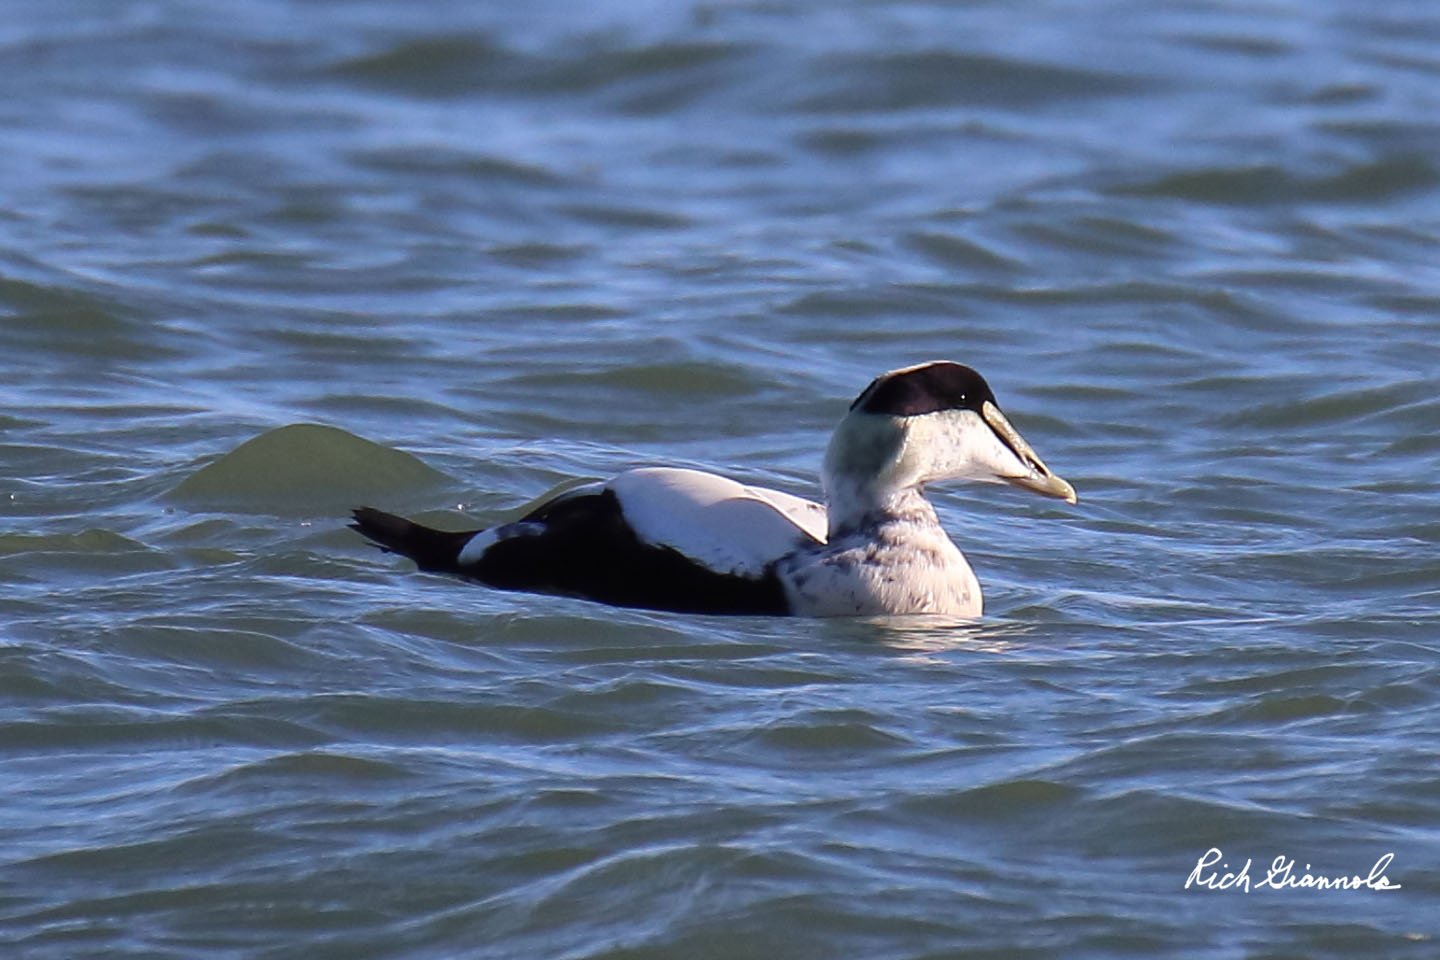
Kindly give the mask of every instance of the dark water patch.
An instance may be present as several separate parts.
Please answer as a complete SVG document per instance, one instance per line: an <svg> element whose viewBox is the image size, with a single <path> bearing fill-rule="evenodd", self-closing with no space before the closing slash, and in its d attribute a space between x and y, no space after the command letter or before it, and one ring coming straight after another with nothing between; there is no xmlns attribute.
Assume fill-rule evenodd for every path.
<svg viewBox="0 0 1440 960"><path fill-rule="evenodd" d="M1242 269L1205 274L1204 279L1212 283L1243 288L1254 294L1277 292L1285 297L1300 295L1330 297L1352 296L1360 298L1393 288L1393 282L1384 278L1370 277L1340 271L1322 266L1294 268L1285 267Z"/></svg>
<svg viewBox="0 0 1440 960"><path fill-rule="evenodd" d="M761 750L782 752L789 755L794 763L807 765L819 762L833 762L837 756L867 755L904 749L913 745L906 736L884 727L881 718L860 710L832 710L828 711L807 711L767 724L747 740Z"/></svg>
<svg viewBox="0 0 1440 960"><path fill-rule="evenodd" d="M842 128L828 128L807 133L799 141L806 148L819 153L845 157L860 155L885 147L888 142L883 134L862 129Z"/></svg>
<svg viewBox="0 0 1440 960"><path fill-rule="evenodd" d="M688 656L683 649L676 649L656 666L664 675L706 689L730 689L734 691L797 690L813 685L849 684L854 677L844 668L814 657L796 658L785 644L765 639L765 628L787 621L771 618L743 618L749 621L746 641L724 648L703 646L696 656Z"/></svg>
<svg viewBox="0 0 1440 960"><path fill-rule="evenodd" d="M1218 551L1213 557L1199 558L1194 565L1197 572L1228 578L1243 584L1284 584L1292 591L1306 591L1321 595L1332 595L1338 589L1344 590L1342 596L1352 604L1378 601L1383 597L1394 603L1395 593L1414 588L1416 582L1422 586L1429 586L1431 580L1425 576L1413 582L1405 576L1406 565L1414 563L1377 549L1337 549L1316 547L1299 540L1292 550L1259 549ZM1357 596L1355 583L1378 574L1392 574L1396 578L1393 591L1382 592L1376 587ZM1353 622L1351 629L1363 634L1362 622ZM1361 611L1356 606L1351 612L1357 614Z"/></svg>
<svg viewBox="0 0 1440 960"><path fill-rule="evenodd" d="M472 613L462 610L438 609L425 605L388 608L378 605L363 619L365 624L380 629L387 636L402 635L407 638L419 638L457 646L469 656L476 652L486 656L500 656L483 650L476 651L476 647L487 640L496 621L503 618L478 617Z"/></svg>
<svg viewBox="0 0 1440 960"><path fill-rule="evenodd" d="M351 154L350 161L360 167L382 173L404 176L453 177L480 183L543 187L557 187L567 183L567 178L544 166L521 162L500 156L459 152L445 146L425 148L412 146L374 149Z"/></svg>
<svg viewBox="0 0 1440 960"><path fill-rule="evenodd" d="M227 559L239 559L244 555L234 550L238 547L246 547L269 541L266 535L256 540L257 533L252 527L249 531L231 518L210 517L196 520L177 518L173 525L167 524L151 532L147 539L170 548L194 548L217 551Z"/></svg>
<svg viewBox="0 0 1440 960"><path fill-rule="evenodd" d="M765 386L755 373L728 366L691 362L671 362L662 364L633 364L585 372L574 370L524 374L512 377L506 383L520 395L531 395L540 392L555 394L588 393L598 387L611 391L632 391L644 394L691 397L739 397L752 395Z"/></svg>
<svg viewBox="0 0 1440 960"><path fill-rule="evenodd" d="M1070 286L1047 286L1003 287L985 283L970 284L964 291L967 296L979 300L1030 308L1057 307L1086 307L1154 309L1169 306L1192 307L1201 316L1250 330L1274 334L1290 332L1314 332L1311 325L1268 308L1242 289L1223 289L1210 284L1195 284L1174 280L1166 282L1133 280L1094 283L1087 280Z"/></svg>
<svg viewBox="0 0 1440 960"><path fill-rule="evenodd" d="M1257 404L1238 411L1227 413L1218 418L1220 425L1227 427L1247 427L1255 429L1283 429L1312 428L1361 420L1404 406L1425 402L1431 395L1430 385L1416 381L1390 383L1380 387L1360 387L1329 392L1319 396L1293 397L1282 403Z"/></svg>
<svg viewBox="0 0 1440 960"><path fill-rule="evenodd" d="M7 278L0 280L0 300L8 314L5 329L12 330L24 323L44 327L49 333L62 333L67 330L88 336L109 334L123 329L127 318L116 303L66 287L54 286Z"/></svg>
<svg viewBox="0 0 1440 960"><path fill-rule="evenodd" d="M78 707L67 712L50 711L43 720L23 720L4 723L0 751L7 755L41 753L49 755L107 753L119 750L180 751L217 747L221 745L267 747L312 747L328 740L306 725L280 719L230 715L198 716L151 716L145 711L87 710Z"/></svg>
<svg viewBox="0 0 1440 960"><path fill-rule="evenodd" d="M1110 192L1121 195L1158 196L1205 202L1248 204L1274 202L1280 200L1283 189L1289 181L1286 173L1279 168L1267 166L1240 170L1212 170L1172 174L1158 180L1140 184L1112 187Z"/></svg>
<svg viewBox="0 0 1440 960"><path fill-rule="evenodd" d="M1200 732L1188 730L1153 732L1128 731L1129 735L1116 744L1099 746L1050 772L1069 781L1140 785L1164 772L1172 782L1188 775L1198 783L1211 787L1226 782L1243 782L1263 772L1284 769L1300 770L1308 761L1287 756L1277 745L1247 733Z"/></svg>
<svg viewBox="0 0 1440 960"><path fill-rule="evenodd" d="M1114 217L1089 216L1058 224L1053 222L1017 224L1011 229L1018 235L1065 251L1087 253L1101 258L1130 257L1152 258L1175 257L1185 242L1172 232Z"/></svg>
<svg viewBox="0 0 1440 960"><path fill-rule="evenodd" d="M1336 786L1346 788L1327 791L1326 813L1361 823L1387 824L1425 830L1433 820L1433 810L1440 797L1440 782L1433 778L1413 778L1405 772L1425 763L1424 748L1417 746L1412 737L1394 737L1384 750L1376 754L1367 754L1347 771L1348 776ZM1366 791L1365 784L1381 782L1386 788L1380 792Z"/></svg>
<svg viewBox="0 0 1440 960"><path fill-rule="evenodd" d="M758 687L801 685L816 681L818 675L805 671L788 672L764 663L762 658L779 652L777 647L761 642L737 642L733 639L713 644L698 638L649 629L621 628L620 634L611 636L603 630L597 635L592 624L569 632L578 642L575 646L547 654L547 658L560 662L580 664L618 663L655 664L664 675L683 682ZM716 669L715 662L737 665L731 670Z"/></svg>
<svg viewBox="0 0 1440 960"><path fill-rule="evenodd" d="M1384 424L1399 433L1409 430L1425 435L1435 433L1440 426L1440 399L1426 398L1410 401L1401 397L1389 409L1378 411L1372 415L1376 424ZM1414 382L1407 379L1399 383L1405 386L1411 386Z"/></svg>
<svg viewBox="0 0 1440 960"><path fill-rule="evenodd" d="M648 113L682 106L723 76L714 74L713 67L744 59L748 48L736 44L711 42L667 42L650 45L624 46L618 48L598 47L549 66L541 76L515 79L527 92L537 89L546 92L577 92L624 85L625 91L621 103L633 112Z"/></svg>
<svg viewBox="0 0 1440 960"><path fill-rule="evenodd" d="M305 405L307 409L324 414L330 419L338 420L350 416L362 415L368 418L413 422L433 421L447 423L465 419L459 410L436 402L417 398L378 396L374 392L346 393L328 393L308 401Z"/></svg>
<svg viewBox="0 0 1440 960"><path fill-rule="evenodd" d="M449 98L497 94L525 97L550 97L608 91L616 98L616 105L630 112L645 113L678 107L712 87L719 78L709 78L714 68L744 55L744 48L722 43L673 43L628 47L601 47L543 54L519 52L483 35L431 37L405 41L379 52L332 64L327 73L336 78L414 97Z"/></svg>
<svg viewBox="0 0 1440 960"><path fill-rule="evenodd" d="M107 651L156 663L195 666L211 670L231 670L243 668L272 675L279 670L290 670L319 665L323 660L312 651L294 642L257 631L188 626L141 621L128 625L107 644Z"/></svg>
<svg viewBox="0 0 1440 960"><path fill-rule="evenodd" d="M1440 492L1440 483L1423 479L1417 478L1373 481L1354 484L1347 488L1361 492L1379 494L1386 496L1402 495L1425 495ZM1416 537L1432 542L1440 538L1440 525L1434 522L1417 522L1412 526L1408 527Z"/></svg>
<svg viewBox="0 0 1440 960"><path fill-rule="evenodd" d="M1360 55L1359 59L1405 72L1412 72L1426 76L1440 75L1440 61L1432 56L1408 53L1369 53Z"/></svg>
<svg viewBox="0 0 1440 960"><path fill-rule="evenodd" d="M585 328L588 335L598 340L596 326L607 320L620 320L631 316L629 311L610 305L573 301L556 303L515 306L501 306L487 312L487 317L523 323L553 323L578 325ZM512 356L529 351L532 355L536 353L534 346L508 347L501 345L492 356L503 358L508 354ZM579 350L585 343L575 342L570 344L562 343L556 346L572 346ZM534 362L538 365L543 363L542 356L533 356ZM587 342L593 350L595 343L593 339Z"/></svg>
<svg viewBox="0 0 1440 960"><path fill-rule="evenodd" d="M1227 205L1253 205L1307 203L1377 203L1432 189L1440 180L1440 174L1432 163L1419 155L1405 155L1354 165L1328 176L1309 176L1272 164L1243 168L1220 168L1171 174L1150 182L1110 187L1108 192L1118 195L1166 197L1204 203Z"/></svg>
<svg viewBox="0 0 1440 960"><path fill-rule="evenodd" d="M654 909L645 940L624 950L616 944L592 956L623 957L697 956L761 956L778 948L788 957L830 956L838 945L850 943L872 955L888 955L887 944L942 942L966 927L963 921L942 921L943 911L916 918L912 909L917 898L939 905L941 882L906 884L902 894L893 887L901 878L871 868L861 851L833 848L823 857L777 849L751 849L742 843L704 843L650 850L641 855L607 857L579 871L537 904L534 913L523 920L519 909L538 892L521 891L522 900L490 919L492 924L512 915L527 937L543 938L545 929L582 927L584 941L615 944L610 929L617 882L633 884L641 877ZM948 892L950 906L975 902L972 884ZM598 903L599 911L573 914L573 903Z"/></svg>
<svg viewBox="0 0 1440 960"><path fill-rule="evenodd" d="M1316 381L1315 375L1284 374L1268 372L1262 374L1214 373L1208 371L1176 383L1172 388L1178 391L1193 392L1198 396L1251 398L1256 396L1279 395L1292 396L1312 387Z"/></svg>
<svg viewBox="0 0 1440 960"><path fill-rule="evenodd" d="M222 143L240 141L248 135L257 138L287 130L297 121L312 123L318 128L342 128L345 122L334 114L321 110L274 110L274 101L258 97L247 100L231 91L210 91L167 89L151 89L143 99L143 110L146 117L175 134ZM233 162L242 161L238 151L224 158Z"/></svg>
<svg viewBox="0 0 1440 960"><path fill-rule="evenodd" d="M405 41L378 52L347 59L332 65L327 72L340 79L417 97L454 97L490 88L523 69L524 59L483 35L425 38Z"/></svg>
<svg viewBox="0 0 1440 960"><path fill-rule="evenodd" d="M543 242L530 242L528 243L510 243L493 246L486 249L486 253L497 261L525 267L538 267L578 260L592 252L592 248L586 245L576 244L559 244Z"/></svg>
<svg viewBox="0 0 1440 960"><path fill-rule="evenodd" d="M154 693L132 685L109 669L107 658L93 655L89 650L60 651L48 646L54 630L46 629L36 632L44 634L43 645L21 640L20 631L11 632L11 646L0 648L0 692L11 698L10 706L48 708L106 703L139 707L157 703ZM27 613L12 606L5 611L10 616Z"/></svg>
<svg viewBox="0 0 1440 960"><path fill-rule="evenodd" d="M1431 454L1440 449L1440 435L1426 433L1403 437L1388 444L1381 449L1381 454L1388 456L1403 458Z"/></svg>
<svg viewBox="0 0 1440 960"><path fill-rule="evenodd" d="M95 227L140 236L147 236L168 229L172 223L194 217L201 211L213 211L213 205L193 192L172 187L141 183L111 184L74 185L66 190L73 202L77 215Z"/></svg>
<svg viewBox="0 0 1440 960"><path fill-rule="evenodd" d="M597 718L608 725L627 726L638 716L650 710L679 709L691 699L691 688L677 683L652 679L638 672L634 675L584 684L582 689L570 690L545 699L546 707L564 714Z"/></svg>
<svg viewBox="0 0 1440 960"><path fill-rule="evenodd" d="M58 286L0 277L0 341L13 351L48 355L52 360L148 363L174 358L178 353L169 336L155 336L154 319L142 317L136 309L111 298L83 290L76 285Z"/></svg>
<svg viewBox="0 0 1440 960"><path fill-rule="evenodd" d="M1436 314L1440 314L1440 296L1409 294L1399 294L1391 292L1375 294L1366 301L1376 307L1383 310L1412 315L1421 318L1421 322L1428 325Z"/></svg>
<svg viewBox="0 0 1440 960"><path fill-rule="evenodd" d="M1225 34L1187 33L1170 37L1171 42L1195 47L1207 51L1238 54L1244 56L1265 59L1280 57L1293 53L1295 48L1291 43L1279 38L1245 34Z"/></svg>
<svg viewBox="0 0 1440 960"><path fill-rule="evenodd" d="M1313 694L1294 696L1264 696L1242 705L1229 706L1210 715L1206 722L1223 724L1254 725L1269 727L1331 716L1340 713L1353 712L1358 708L1353 702L1326 694Z"/></svg>
<svg viewBox="0 0 1440 960"><path fill-rule="evenodd" d="M108 530L92 528L73 534L41 535L11 534L0 534L0 555L22 553L28 554L58 552L86 554L141 553L149 551L145 545Z"/></svg>
<svg viewBox="0 0 1440 960"><path fill-rule="evenodd" d="M1038 107L1089 98L1117 96L1137 91L1136 81L1122 75L1031 61L939 50L913 52L834 54L817 57L805 86L813 88L791 99L791 109L815 113L889 112L951 106Z"/></svg>
<svg viewBox="0 0 1440 960"><path fill-rule="evenodd" d="M908 815L967 822L1013 819L1058 812L1057 808L1067 807L1082 795L1082 791L1072 785L1048 780L1021 778L957 790L938 795L916 797L902 800L898 806Z"/></svg>
<svg viewBox="0 0 1440 960"><path fill-rule="evenodd" d="M180 565L175 558L111 531L92 528L73 534L0 534L0 581L21 582L75 583L99 576L107 581L120 581L124 578L173 570Z"/></svg>
<svg viewBox="0 0 1440 960"><path fill-rule="evenodd" d="M219 773L189 779L173 788L176 795L195 794L211 795L216 791L229 791L246 794L256 791L284 790L304 794L308 792L307 787L325 790L338 789L349 791L371 785L387 785L414 777L413 772L402 763L373 757L359 756L331 750L306 750L281 754L243 762Z"/></svg>
<svg viewBox="0 0 1440 960"><path fill-rule="evenodd" d="M1386 594L1415 592L1416 599L1440 590L1440 561L1433 561L1411 554L1416 543L1412 542L1379 547L1367 558L1368 562L1355 565L1363 571L1351 576L1337 579L1335 586L1351 590L1372 599L1378 593Z"/></svg>
<svg viewBox="0 0 1440 960"><path fill-rule="evenodd" d="M101 870L112 876L132 875L181 860L190 864L193 871L223 866L227 858L246 853L255 853L271 845L252 830L231 824L172 830L169 836L159 839L68 850L32 859L25 864L28 869L61 874L82 871ZM117 913L129 913L120 904L125 901L132 903L136 912L146 912L153 907L140 905L143 900L192 900L194 890L160 888L148 896L118 896L111 902ZM66 908L57 908L51 916L61 913Z"/></svg>
<svg viewBox="0 0 1440 960"><path fill-rule="evenodd" d="M231 240L239 241L252 239L252 233L243 225L212 219L191 222L185 226L186 233L192 236L204 239Z"/></svg>
<svg viewBox="0 0 1440 960"><path fill-rule="evenodd" d="M1328 664L1324 665L1292 667L1240 677L1192 681L1180 689L1185 692L1212 694L1220 693L1263 694L1286 694L1300 691L1321 692L1333 685L1336 681L1345 681L1347 686L1361 682L1369 673L1370 668L1363 665Z"/></svg>
<svg viewBox="0 0 1440 960"><path fill-rule="evenodd" d="M979 243L955 235L929 232L919 232L908 235L904 241L907 246L946 267L965 270L996 271L1008 271L1020 269L1022 264Z"/></svg>
<svg viewBox="0 0 1440 960"><path fill-rule="evenodd" d="M315 262L309 255L295 253L284 253L263 249L246 249L232 248L220 252L199 256L190 261L191 266L204 273L207 282L214 283L223 276L250 271L257 273L269 273L283 269L303 270Z"/></svg>
<svg viewBox="0 0 1440 960"><path fill-rule="evenodd" d="M125 889L132 875L98 858L95 867L113 878L110 894L81 896L28 914L27 921L51 929L75 926L68 937L54 938L74 950L93 940L96 955L171 958L214 956L269 949L278 935L332 940L354 930L374 930L374 911L348 907L327 897L317 897L304 887L278 889L272 884L225 878L222 865L196 870L171 885ZM199 829L161 848L180 853L207 844L217 855L258 862L274 858L278 842L262 837L248 837L241 831ZM62 885L83 885L84 863L26 867L40 875L58 879ZM159 870L147 849L135 849L137 862L146 870ZM322 870L306 870L303 878L311 882L340 882ZM321 860L329 853L321 843L305 846L306 859ZM268 933L257 932L255 916L263 915ZM96 915L114 919L114 924L92 924Z"/></svg>
<svg viewBox="0 0 1440 960"><path fill-rule="evenodd" d="M1362 704L1380 709L1410 710L1433 705L1440 696L1440 675L1433 668L1424 670L1415 680L1386 683L1363 691L1358 699Z"/></svg>
<svg viewBox="0 0 1440 960"><path fill-rule="evenodd" d="M530 805L548 810L567 812L585 810L591 810L612 805L613 800L602 791L596 789L552 788L540 791L526 803Z"/></svg>
<svg viewBox="0 0 1440 960"><path fill-rule="evenodd" d="M579 204L564 204L556 209L559 214L578 222L597 226L620 228L630 230L680 230L694 225L694 220L679 212L624 205L587 203Z"/></svg>
<svg viewBox="0 0 1440 960"><path fill-rule="evenodd" d="M415 330L388 323L380 319L360 317L346 312L320 310L312 312L288 311L285 318L249 333L247 342L259 348L265 360L218 369L212 374L216 379L256 377L268 365L284 364L286 369L312 369L315 364L366 364L380 369L375 377L356 383L355 387L375 387L375 393L382 392L373 380L391 381L411 362L441 352L440 347Z"/></svg>
<svg viewBox="0 0 1440 960"><path fill-rule="evenodd" d="M295 188L280 197L280 202L266 211L261 222L276 226L290 226L311 229L341 225L351 218L352 211L340 191L320 185L313 185L308 188Z"/></svg>
<svg viewBox="0 0 1440 960"><path fill-rule="evenodd" d="M366 696L335 694L314 697L288 705L284 709L308 725L349 737L377 738L382 742L414 743L461 742L578 743L618 732L624 728L623 717L599 717L592 713L517 702L492 702L489 698L445 699L423 699L416 697L403 700L374 695Z"/></svg>
<svg viewBox="0 0 1440 960"><path fill-rule="evenodd" d="M1170 857L1183 866L1176 882L1183 885L1185 871L1194 865L1195 859L1211 847L1264 850L1293 848L1306 832L1286 813L1256 805L1227 801L1150 788L1139 788L1086 799L1066 817L1065 831L1080 848L1113 857Z"/></svg>
<svg viewBox="0 0 1440 960"><path fill-rule="evenodd" d="M31 418L20 417L0 412L0 431L18 431L43 425L43 421ZM8 449L8 447L0 448L1 449Z"/></svg>
<svg viewBox="0 0 1440 960"><path fill-rule="evenodd" d="M911 286L896 285L890 288L862 290L858 289L812 292L803 294L779 306L779 312L808 317L864 318L899 317L947 317L957 312L954 303L936 293ZM896 332L888 330L870 331L873 337L895 337ZM852 331L853 336L866 336L866 331Z"/></svg>
<svg viewBox="0 0 1440 960"><path fill-rule="evenodd" d="M1031 386L1024 392L1028 396L1057 403L1080 404L1087 406L1102 406L1118 404L1132 404L1136 398L1136 393L1133 389L1122 387L1110 387L1076 383ZM1053 431L1075 435L1080 431L1069 418L1051 417L1041 414L1031 414L1024 417L1025 422L1045 425L1036 433Z"/></svg>

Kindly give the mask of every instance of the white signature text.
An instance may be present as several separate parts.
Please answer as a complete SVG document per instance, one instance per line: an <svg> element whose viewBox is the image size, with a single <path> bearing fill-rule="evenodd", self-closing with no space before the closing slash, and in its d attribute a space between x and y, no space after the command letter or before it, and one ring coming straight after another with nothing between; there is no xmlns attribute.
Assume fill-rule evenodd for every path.
<svg viewBox="0 0 1440 960"><path fill-rule="evenodd" d="M1394 857L1394 853L1386 853L1377 860L1366 875L1326 875L1311 873L1311 864L1305 863L1303 872L1295 872L1296 860L1282 855L1276 856L1263 877L1251 878L1252 859L1246 858L1242 866L1233 871L1219 848L1212 847L1199 858L1184 885L1186 890L1194 886L1212 890L1238 889L1248 893L1255 889L1313 888L1321 890L1342 889L1346 890L1365 889L1380 891L1399 890L1402 886L1391 882L1385 873Z"/></svg>

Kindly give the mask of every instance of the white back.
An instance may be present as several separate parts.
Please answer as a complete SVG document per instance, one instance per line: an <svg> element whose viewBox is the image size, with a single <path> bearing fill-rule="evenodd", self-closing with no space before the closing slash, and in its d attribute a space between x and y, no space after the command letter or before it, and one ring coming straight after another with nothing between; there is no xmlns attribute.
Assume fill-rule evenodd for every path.
<svg viewBox="0 0 1440 960"><path fill-rule="evenodd" d="M825 506L783 492L745 485L714 474L679 468L645 468L624 472L606 484L616 495L625 518L642 542L670 548L716 572L758 578L769 564L798 547L825 543L827 523Z"/></svg>

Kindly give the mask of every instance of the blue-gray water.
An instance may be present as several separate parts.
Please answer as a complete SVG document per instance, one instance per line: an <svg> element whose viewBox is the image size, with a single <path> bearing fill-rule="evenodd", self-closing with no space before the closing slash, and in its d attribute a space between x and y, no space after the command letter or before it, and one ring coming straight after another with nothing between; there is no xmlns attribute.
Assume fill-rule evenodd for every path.
<svg viewBox="0 0 1440 960"><path fill-rule="evenodd" d="M561 3L11 0L0 30L0 946L5 957L440 958L1419 957L1440 955L1440 615L1440 320L1440 13L1430 2ZM343 529L345 509L362 501L455 526L488 522L563 482L647 463L687 463L807 495L831 425L875 373L931 357L976 365L1039 454L1081 492L1076 508L989 486L936 489L938 508L987 588L987 617L973 625L715 618L645 613L483 589L417 573ZM1277 855L1321 875L1365 874L1387 853L1393 891L1183 887L1210 847L1259 881Z"/></svg>

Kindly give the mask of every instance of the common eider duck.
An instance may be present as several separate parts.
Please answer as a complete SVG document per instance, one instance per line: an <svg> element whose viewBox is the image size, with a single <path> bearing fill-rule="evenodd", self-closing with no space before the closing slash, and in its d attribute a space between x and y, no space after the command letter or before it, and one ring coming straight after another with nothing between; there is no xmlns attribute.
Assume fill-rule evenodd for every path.
<svg viewBox="0 0 1440 960"><path fill-rule="evenodd" d="M613 605L694 613L824 616L927 614L975 617L982 613L981 587L964 556L947 535L923 490L928 483L957 479L1005 483L1075 504L1074 487L1050 471L1001 412L987 382L968 365L936 360L879 375L855 400L833 434L822 465L825 505L692 469L644 467L557 495L518 520L482 530L444 533L368 507L355 510L353 528L382 548L411 558L421 570L452 574L496 588L580 597Z"/></svg>

